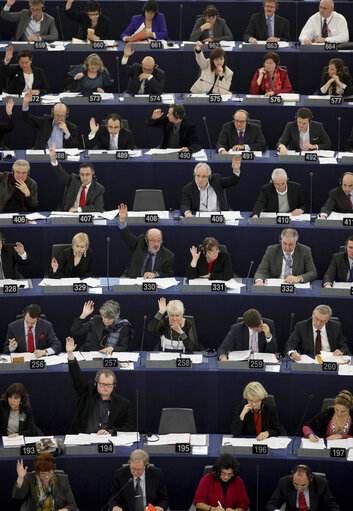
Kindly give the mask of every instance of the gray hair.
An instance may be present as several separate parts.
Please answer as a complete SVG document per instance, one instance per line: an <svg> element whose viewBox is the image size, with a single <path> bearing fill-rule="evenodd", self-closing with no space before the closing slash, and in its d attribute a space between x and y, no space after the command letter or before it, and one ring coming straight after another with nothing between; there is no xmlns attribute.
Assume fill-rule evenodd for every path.
<svg viewBox="0 0 353 511"><path fill-rule="evenodd" d="M320 314L327 315L328 313L331 318L332 314L332 310L330 306L323 304L319 304L321 305L316 306L314 310L315 313L315 311L318 312Z"/></svg>
<svg viewBox="0 0 353 511"><path fill-rule="evenodd" d="M193 174L195 175L197 170L202 167L207 169L208 175L209 177L212 173L211 167L206 163L202 162L200 162L194 167Z"/></svg>
<svg viewBox="0 0 353 511"><path fill-rule="evenodd" d="M293 239L297 242L299 238L299 235L297 230L289 228L285 228L281 233L281 241L285 238L295 238Z"/></svg>
<svg viewBox="0 0 353 511"><path fill-rule="evenodd" d="M287 178L287 174L285 170L282 168L277 168L275 169L274 169L271 175L272 182L276 177L277 178L283 177Z"/></svg>
<svg viewBox="0 0 353 511"><path fill-rule="evenodd" d="M256 381L255 381L248 383L244 389L243 394L244 399L255 400L261 400L261 401L269 395L261 383Z"/></svg>
<svg viewBox="0 0 353 511"><path fill-rule="evenodd" d="M120 307L119 303L113 300L108 300L100 307L99 312L101 316L109 319L115 319L119 317L120 315Z"/></svg>
<svg viewBox="0 0 353 511"><path fill-rule="evenodd" d="M101 375L103 375L106 377L113 377L113 382L115 386L116 382L116 376L113 371L106 369L102 369L97 372L95 376L95 383L98 383Z"/></svg>
<svg viewBox="0 0 353 511"><path fill-rule="evenodd" d="M184 304L179 300L170 300L167 306L167 313L170 314L181 314L183 315L185 311Z"/></svg>
<svg viewBox="0 0 353 511"><path fill-rule="evenodd" d="M129 462L134 462L143 461L144 465L146 466L149 462L149 456L147 452L141 449L137 449L133 451L132 451L129 458Z"/></svg>
<svg viewBox="0 0 353 511"><path fill-rule="evenodd" d="M27 160L19 159L14 162L12 166L12 170L15 171L15 168L18 166L25 166L27 169L28 172L30 169L30 165L28 161Z"/></svg>

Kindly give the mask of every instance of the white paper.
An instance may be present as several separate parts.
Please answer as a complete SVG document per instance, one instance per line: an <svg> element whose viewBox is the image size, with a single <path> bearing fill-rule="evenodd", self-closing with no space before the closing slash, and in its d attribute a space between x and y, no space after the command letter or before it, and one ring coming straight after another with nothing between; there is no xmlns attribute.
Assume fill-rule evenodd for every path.
<svg viewBox="0 0 353 511"><path fill-rule="evenodd" d="M6 284L21 286L22 289L28 289L29 287L29 285L28 280L22 280L6 279L2 279L4 280L0 280L0 287L2 287Z"/></svg>
<svg viewBox="0 0 353 511"><path fill-rule="evenodd" d="M182 353L162 352L150 352L149 355L149 360L162 361L175 360L179 358L190 358L193 364L199 364L203 363L203 355L201 354L186 354Z"/></svg>
<svg viewBox="0 0 353 511"><path fill-rule="evenodd" d="M206 218L210 218L212 214L213 215L216 214L223 215L225 219L225 221L230 221L239 220L245 218L241 215L240 211L222 211L216 212L218 211L210 212L199 211L194 215L197 217Z"/></svg>
<svg viewBox="0 0 353 511"><path fill-rule="evenodd" d="M283 101L285 102L289 101L292 102L296 102L300 101L300 95L296 93L282 93L278 95L281 96Z"/></svg>
<svg viewBox="0 0 353 511"><path fill-rule="evenodd" d="M349 449L347 457L347 461L353 461L353 449Z"/></svg>
<svg viewBox="0 0 353 511"><path fill-rule="evenodd" d="M229 360L238 361L243 361L248 360L251 353L251 350L241 350L237 351L233 351L229 352L228 357Z"/></svg>
<svg viewBox="0 0 353 511"><path fill-rule="evenodd" d="M288 216L290 217L292 222L295 221L295 222L300 221L310 221L310 214L303 214L295 216L291 215L291 213L286 213L266 212L261 212L260 214L260 218L275 218L278 216Z"/></svg>
<svg viewBox="0 0 353 511"><path fill-rule="evenodd" d="M338 370L338 375L345 376L353 376L353 366L351 365L345 364L347 365L339 365Z"/></svg>
<svg viewBox="0 0 353 511"><path fill-rule="evenodd" d="M262 360L267 364L278 364L279 362L275 354L273 353L264 353L260 352L262 353L255 353L250 357L256 360Z"/></svg>
<svg viewBox="0 0 353 511"><path fill-rule="evenodd" d="M250 438L234 438L227 436L223 436L222 443L223 446L230 445L237 447L251 447L254 445L267 445L272 449L284 449L288 446L291 441L290 437L270 437L264 440L256 440L256 437Z"/></svg>
<svg viewBox="0 0 353 511"><path fill-rule="evenodd" d="M40 213L36 213L36 212L34 213L26 214L26 216L27 220L31 221L38 220L43 220L47 218L46 216Z"/></svg>
<svg viewBox="0 0 353 511"><path fill-rule="evenodd" d="M321 358L323 362L335 362L338 364L346 364L351 361L350 360L350 356L344 357L346 356L334 356L332 352L321 351L320 354Z"/></svg>
<svg viewBox="0 0 353 511"><path fill-rule="evenodd" d="M207 435L205 434L191 434L190 437L190 444L193 446L203 446L207 445Z"/></svg>
<svg viewBox="0 0 353 511"><path fill-rule="evenodd" d="M121 362L138 362L139 357L139 353L137 352L113 352L111 356L112 358L116 358Z"/></svg>
<svg viewBox="0 0 353 511"><path fill-rule="evenodd" d="M108 220L113 220L118 214L119 210L117 209L113 210L107 211L101 213L100 216Z"/></svg>
<svg viewBox="0 0 353 511"><path fill-rule="evenodd" d="M30 444L38 442L41 439L48 439L52 441L54 441L54 436L42 435L40 436L26 436L25 439L25 444Z"/></svg>
<svg viewBox="0 0 353 511"><path fill-rule="evenodd" d="M111 437L110 440L115 446L130 446L135 442L141 441L140 440L140 434L136 432L118 432L116 437Z"/></svg>
<svg viewBox="0 0 353 511"><path fill-rule="evenodd" d="M65 436L64 443L66 445L90 445L91 443L91 439L89 434L82 434L74 435L68 434Z"/></svg>
<svg viewBox="0 0 353 511"><path fill-rule="evenodd" d="M160 219L164 219L168 220L169 218L169 211L165 210L153 210L151 211L129 211L128 216L130 218L137 218L144 217L146 214L151 215L157 214Z"/></svg>
<svg viewBox="0 0 353 511"><path fill-rule="evenodd" d="M297 362L294 363L309 364L315 364L316 362L316 360L307 355L303 354L301 354L301 359Z"/></svg>
<svg viewBox="0 0 353 511"><path fill-rule="evenodd" d="M322 164L336 164L338 163L336 158L332 158L326 157L328 158L320 157L319 158L319 163Z"/></svg>
<svg viewBox="0 0 353 511"><path fill-rule="evenodd" d="M344 217L345 218L353 218L353 213L345 213L331 212L331 214L326 218L329 220L338 220L342 221Z"/></svg>
<svg viewBox="0 0 353 511"><path fill-rule="evenodd" d="M322 450L326 448L324 439L322 438L319 439L318 442L312 442L308 439L306 438L302 438L300 447L304 449L313 449Z"/></svg>
<svg viewBox="0 0 353 511"><path fill-rule="evenodd" d="M327 449L334 448L343 448L348 449L353 448L353 438L348 438L346 439L342 438L340 439L330 440L326 440L327 444Z"/></svg>
<svg viewBox="0 0 353 511"><path fill-rule="evenodd" d="M57 286L62 287L72 285L75 283L81 282L81 281L78 277L76 278L69 278L55 279L45 278L37 285L42 286Z"/></svg>
<svg viewBox="0 0 353 511"><path fill-rule="evenodd" d="M344 156L353 158L353 153L351 152L338 152L337 157L337 158L341 159Z"/></svg>
<svg viewBox="0 0 353 511"><path fill-rule="evenodd" d="M270 279L266 279L266 285L271 286L275 286L280 287L282 283L283 284L286 284L283 279L275 278L268 278ZM311 289L311 283L309 282L307 283L294 283L294 285L296 288L303 289Z"/></svg>
<svg viewBox="0 0 353 511"><path fill-rule="evenodd" d="M3 446L5 448L17 447L21 446L25 444L24 439L25 438L21 435L16 436L18 437L13 437L9 438L8 436L2 436Z"/></svg>
<svg viewBox="0 0 353 511"><path fill-rule="evenodd" d="M180 433L178 434L174 433L170 433L172 434L160 435L159 436L159 440L153 442L153 445L173 445L177 443L190 443L190 439L191 435L188 433Z"/></svg>

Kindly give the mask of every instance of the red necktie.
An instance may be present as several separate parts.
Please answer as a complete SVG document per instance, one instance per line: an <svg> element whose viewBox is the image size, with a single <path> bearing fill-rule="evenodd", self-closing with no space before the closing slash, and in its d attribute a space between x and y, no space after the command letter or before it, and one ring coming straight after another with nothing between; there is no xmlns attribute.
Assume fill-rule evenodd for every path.
<svg viewBox="0 0 353 511"><path fill-rule="evenodd" d="M353 204L351 198L351 194L347 194L347 197L351 207L353 210Z"/></svg>
<svg viewBox="0 0 353 511"><path fill-rule="evenodd" d="M315 346L315 355L320 354L320 353L322 349L321 334L320 330L316 330L317 336L316 335Z"/></svg>
<svg viewBox="0 0 353 511"><path fill-rule="evenodd" d="M299 494L299 509L302 511L308 511L308 507L307 506L305 497L303 492L302 492L300 493Z"/></svg>
<svg viewBox="0 0 353 511"><path fill-rule="evenodd" d="M34 339L32 329L32 327L28 327L29 331L28 332L28 352L33 353L34 351Z"/></svg>
<svg viewBox="0 0 353 511"><path fill-rule="evenodd" d="M86 191L86 186L83 186L82 189L79 202L79 207L84 207L85 205L86 200L86 196L85 189Z"/></svg>

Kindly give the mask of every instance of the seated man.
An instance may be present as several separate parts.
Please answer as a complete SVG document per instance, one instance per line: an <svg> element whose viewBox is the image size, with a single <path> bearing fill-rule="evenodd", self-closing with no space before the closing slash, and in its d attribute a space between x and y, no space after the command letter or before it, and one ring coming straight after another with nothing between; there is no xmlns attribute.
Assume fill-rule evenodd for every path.
<svg viewBox="0 0 353 511"><path fill-rule="evenodd" d="M345 251L341 251L337 253L333 254L330 264L323 277L322 282L323 287L331 288L333 286L333 282L353 282L353 237L352 235L347 238L345 245Z"/></svg>
<svg viewBox="0 0 353 511"><path fill-rule="evenodd" d="M281 243L274 245L270 245L267 249L257 270L254 277L254 281L255 285L265 285L265 280L269 278L279 278L288 283L304 283L314 281L317 277L317 271L313 261L310 247L303 245L298 242L299 237L298 232L294 229L286 228L281 233Z"/></svg>
<svg viewBox="0 0 353 511"><path fill-rule="evenodd" d="M135 145L133 133L129 130L121 126L122 122L121 116L117 113L112 113L107 116L105 124L100 126L96 122L94 116L90 120L90 133L86 139L86 145L87 149L104 149L108 150L129 149L134 149Z"/></svg>
<svg viewBox="0 0 353 511"><path fill-rule="evenodd" d="M248 26L243 35L243 41L253 44L257 44L258 40L263 41L271 42L286 41L290 41L290 29L288 20L275 14L278 7L278 0L268 0L263 2L263 11L253 14L250 19Z"/></svg>
<svg viewBox="0 0 353 511"><path fill-rule="evenodd" d="M297 465L292 471L291 475L280 478L278 487L274 492L265 507L265 511L278 511L284 502L287 511L296 511L299 509L303 510L318 511L328 510L333 511L340 511L340 508L336 502L330 491L328 482L326 478L313 473L307 465Z"/></svg>
<svg viewBox="0 0 353 511"><path fill-rule="evenodd" d="M217 141L216 148L218 153L226 154L230 151L262 151L266 150L266 142L259 123L249 121L249 114L246 110L240 109L235 112L233 117L234 121L228 122L223 125Z"/></svg>
<svg viewBox="0 0 353 511"><path fill-rule="evenodd" d="M169 148L180 148L180 151L185 152L190 152L194 153L199 151L202 147L201 143L198 137L196 127L193 123L186 119L186 114L184 106L179 104L170 104L166 117L163 117L164 113L161 109L155 109L152 115L146 119L147 126L163 129L162 141L159 147L162 149Z"/></svg>
<svg viewBox="0 0 353 511"><path fill-rule="evenodd" d="M334 4L333 0L321 0L319 4L319 11L309 18L302 29L299 36L299 40L301 44L309 45L313 43L322 43L326 42L341 43L349 41L349 34L347 22L344 16L334 11Z"/></svg>
<svg viewBox="0 0 353 511"><path fill-rule="evenodd" d="M15 321L9 324L3 350L4 353L22 353L26 352L33 353L38 358L48 355L54 355L61 352L62 346L53 329L52 323L41 318L41 309L39 305L35 304L30 304L24 310L24 318Z"/></svg>
<svg viewBox="0 0 353 511"><path fill-rule="evenodd" d="M88 162L81 163L79 167L79 175L73 173L71 174L67 173L57 161L55 153L55 143L49 150L50 152L51 164L60 182L65 185L65 190L61 210L75 212L101 212L104 208L104 193L105 189L103 185L99 184L93 177L95 173L92 163Z"/></svg>
<svg viewBox="0 0 353 511"><path fill-rule="evenodd" d="M58 40L58 32L56 27L54 18L43 11L44 4L44 0L29 0L29 9L23 9L17 12L10 13L11 7L15 4L15 0L7 0L7 1L1 12L1 16L4 20L17 23L16 33L14 39L16 41L53 41Z"/></svg>
<svg viewBox="0 0 353 511"><path fill-rule="evenodd" d="M301 215L305 209L303 192L301 184L289 180L286 171L281 168L275 168L271 175L271 181L265 185L261 187L260 193L254 205L253 210L250 216L255 218L259 217L262 211L267 212L286 213L290 212L294 216Z"/></svg>
<svg viewBox="0 0 353 511"><path fill-rule="evenodd" d="M31 260L30 255L26 252L23 243L17 242L13 245L4 243L3 235L0 231L0 280L5 279L20 279L19 273L17 267L18 264L22 265L26 265L30 264Z"/></svg>
<svg viewBox="0 0 353 511"><path fill-rule="evenodd" d="M280 155L286 155L289 150L299 151L322 150L331 150L331 141L321 122L313 121L312 119L313 115L311 110L305 107L297 109L296 120L288 122L276 146Z"/></svg>
<svg viewBox="0 0 353 511"><path fill-rule="evenodd" d="M145 279L160 277L170 277L174 276L174 263L175 255L168 249L162 245L162 234L160 230L153 228L148 230L145 234L141 234L137 237L128 228L126 222L128 214L128 210L126 204L119 204L119 229L125 243L131 251L132 255L128 267L122 275L131 278L142 277Z"/></svg>
<svg viewBox="0 0 353 511"><path fill-rule="evenodd" d="M126 511L130 510L141 511L151 504L158 511L164 511L168 509L169 505L169 500L167 491L164 483L161 469L149 465L149 457L146 451L138 449L131 452L129 459L129 466L124 466L115 470L112 483L111 494L111 498L109 501L109 510L114 511ZM133 486L127 484L131 482Z"/></svg>
<svg viewBox="0 0 353 511"><path fill-rule="evenodd" d="M319 218L322 219L326 219L332 212L345 213L353 213L353 172L345 172L340 180L340 186L337 187L330 190L328 198L326 202L322 207L320 211Z"/></svg>
<svg viewBox="0 0 353 511"><path fill-rule="evenodd" d="M258 310L254 309L249 309L243 313L243 321L232 325L221 345L217 348L217 353L219 360L227 360L229 352L233 351L250 350L254 353L262 352L263 353L277 353L277 345L275 333L275 327L274 322L270 319L263 318Z"/></svg>
<svg viewBox="0 0 353 511"><path fill-rule="evenodd" d="M132 66L127 64L130 56L135 52L131 50L131 43L127 43L124 49L124 55L121 62L121 69L123 74L129 77L129 83L126 92L130 94L162 94L164 90L165 72L156 65L153 57L147 56L143 59L141 63L134 63Z"/></svg>
<svg viewBox="0 0 353 511"><path fill-rule="evenodd" d="M37 193L37 183L28 176L30 168L29 163L25 160L16 160L12 167L12 172L0 172L0 213L35 212L38 206Z"/></svg>
<svg viewBox="0 0 353 511"><path fill-rule="evenodd" d="M83 378L80 367L73 353L76 347L74 339L70 337L66 337L66 350L68 358L68 365L71 381L78 398L77 408L70 429L70 434L89 433L95 433L99 435L114 434L118 431L132 431L132 426L130 412L130 402L125 398L116 394L113 390L116 385L116 378L113 371L104 369L97 372L94 381L87 381Z"/></svg>
<svg viewBox="0 0 353 511"><path fill-rule="evenodd" d="M228 211L229 209L225 189L232 186L236 185L240 176L241 156L234 156L232 163L232 167L233 171L231 176L227 177L221 177L220 174L213 174L210 166L206 163L201 162L196 165L193 172L194 176L194 180L183 187L181 193L181 203L180 210L183 215L193 217L192 210L201 211Z"/></svg>
<svg viewBox="0 0 353 511"><path fill-rule="evenodd" d="M289 355L294 361L300 361L301 354L316 355L323 351L332 352L334 356L352 355L346 343L346 340L342 333L342 327L340 322L335 320L331 320L332 310L328 305L318 305L314 310L311 318L296 323L294 330L284 345L284 353Z"/></svg>
<svg viewBox="0 0 353 511"><path fill-rule="evenodd" d="M14 122L12 113L14 102L12 99L9 99L6 104L5 110L6 112L6 121L0 123L0 150L8 150L8 149L3 143L3 135L12 131L13 131L14 127Z"/></svg>
<svg viewBox="0 0 353 511"><path fill-rule="evenodd" d="M43 149L50 148L54 142L57 149L70 148L74 148L78 147L78 129L76 125L67 120L68 116L68 110L66 105L62 103L56 103L52 108L50 115L46 114L43 116L34 116L29 110L29 106L32 96L32 89L25 94L23 99L22 114L23 120L31 126L38 129L36 140L33 149Z"/></svg>

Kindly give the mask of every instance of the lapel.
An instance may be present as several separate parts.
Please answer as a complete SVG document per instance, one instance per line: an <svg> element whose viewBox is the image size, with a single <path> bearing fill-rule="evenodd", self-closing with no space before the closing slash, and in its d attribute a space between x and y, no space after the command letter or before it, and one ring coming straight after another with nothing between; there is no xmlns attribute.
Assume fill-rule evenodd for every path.
<svg viewBox="0 0 353 511"><path fill-rule="evenodd" d="M315 346L313 328L312 320L310 317L306 325L306 329L305 336L307 340L308 338L308 346L309 350L308 353L312 353L315 354Z"/></svg>
<svg viewBox="0 0 353 511"><path fill-rule="evenodd" d="M275 206L275 209L278 213L279 207L278 195L275 186L272 184L270 192L271 197L273 205Z"/></svg>
<svg viewBox="0 0 353 511"><path fill-rule="evenodd" d="M24 324L24 320L20 319L21 322L19 326L19 329L18 334L19 332L18 351L21 352L25 352L27 351L26 344L25 331Z"/></svg>
<svg viewBox="0 0 353 511"><path fill-rule="evenodd" d="M276 275L278 275L277 279L278 278L280 277L282 270L283 256L283 252L282 248L281 243L279 243L276 255L275 264Z"/></svg>
<svg viewBox="0 0 353 511"><path fill-rule="evenodd" d="M86 206L88 202L92 195L94 194L95 183L92 179L92 181L90 185L89 189L86 196Z"/></svg>

